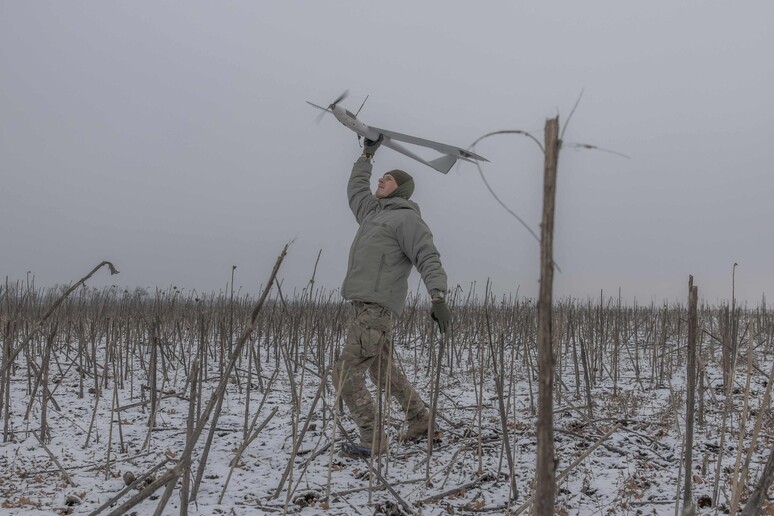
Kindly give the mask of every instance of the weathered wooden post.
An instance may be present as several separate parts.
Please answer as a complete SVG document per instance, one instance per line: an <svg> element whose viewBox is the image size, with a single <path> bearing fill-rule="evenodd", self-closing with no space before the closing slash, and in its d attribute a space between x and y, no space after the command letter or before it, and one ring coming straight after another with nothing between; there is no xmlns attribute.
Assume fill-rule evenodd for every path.
<svg viewBox="0 0 774 516"><path fill-rule="evenodd" d="M688 317L687 382L686 418L684 475L685 473L683 500L683 509L688 511L692 504L692 447L693 443L696 381L696 359L697 337L697 296L698 287L693 285L693 275L689 276Z"/></svg>
<svg viewBox="0 0 774 516"><path fill-rule="evenodd" d="M540 287L538 303L538 323L537 346L539 379L538 384L537 455L535 479L536 483L534 510L534 515L549 516L554 515L555 493L555 463L553 437L553 396L554 362L552 343L552 291L554 263L553 258L553 237L557 164L561 142L559 138L559 116L546 121L545 130L544 194L541 233Z"/></svg>

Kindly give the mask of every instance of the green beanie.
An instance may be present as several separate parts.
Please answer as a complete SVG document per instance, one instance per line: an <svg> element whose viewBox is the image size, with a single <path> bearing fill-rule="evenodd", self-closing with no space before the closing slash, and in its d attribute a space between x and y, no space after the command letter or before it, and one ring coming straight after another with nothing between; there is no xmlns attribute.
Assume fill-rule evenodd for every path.
<svg viewBox="0 0 774 516"><path fill-rule="evenodd" d="M401 170L396 169L385 173L392 176L395 180L398 186L396 190L386 198L400 197L409 200L414 191L415 184L412 176L406 172Z"/></svg>

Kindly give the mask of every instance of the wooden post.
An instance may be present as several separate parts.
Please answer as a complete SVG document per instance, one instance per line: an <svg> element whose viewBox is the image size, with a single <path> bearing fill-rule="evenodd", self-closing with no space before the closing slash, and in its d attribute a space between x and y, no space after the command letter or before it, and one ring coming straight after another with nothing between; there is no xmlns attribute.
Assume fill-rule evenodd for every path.
<svg viewBox="0 0 774 516"><path fill-rule="evenodd" d="M697 337L697 293L698 287L693 285L693 278L691 274L689 281L688 314L687 371L686 427L685 438L685 452L684 461L685 475L683 499L683 508L687 511L692 505L692 449L693 441L696 383L696 359Z"/></svg>
<svg viewBox="0 0 774 516"><path fill-rule="evenodd" d="M555 471L556 465L553 440L553 396L554 362L552 346L552 320L553 248L553 238L556 180L558 156L561 143L559 139L559 121L557 117L546 121L545 134L544 195L541 229L540 289L538 303L538 332L537 336L538 370L539 374L538 383L537 454L535 480L534 515L549 516L554 515L555 495Z"/></svg>

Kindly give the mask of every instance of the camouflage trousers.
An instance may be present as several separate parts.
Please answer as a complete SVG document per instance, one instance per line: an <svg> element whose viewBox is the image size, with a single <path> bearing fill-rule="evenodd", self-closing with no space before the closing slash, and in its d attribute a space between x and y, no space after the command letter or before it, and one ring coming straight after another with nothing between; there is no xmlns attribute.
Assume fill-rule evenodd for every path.
<svg viewBox="0 0 774 516"><path fill-rule="evenodd" d="M385 400L384 393L396 399L405 413L409 424L425 415L426 411L424 403L399 367L393 361L390 335L392 313L378 304L354 302L354 318L350 321L344 347L334 366L333 383L358 426L362 444L381 450L386 449L387 439L383 430L383 419L389 412L387 402L376 404L365 384L365 372L369 371L372 382L379 388L380 400Z"/></svg>

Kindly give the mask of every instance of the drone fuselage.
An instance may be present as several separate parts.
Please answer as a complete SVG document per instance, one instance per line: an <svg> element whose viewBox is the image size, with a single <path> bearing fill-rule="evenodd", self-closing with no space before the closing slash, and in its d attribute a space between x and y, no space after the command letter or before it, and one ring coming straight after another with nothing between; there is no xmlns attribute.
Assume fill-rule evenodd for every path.
<svg viewBox="0 0 774 516"><path fill-rule="evenodd" d="M356 118L354 114L342 107L337 105L334 105L330 107L333 114L339 122L360 136L373 140L378 139L379 133L373 130L373 129Z"/></svg>

